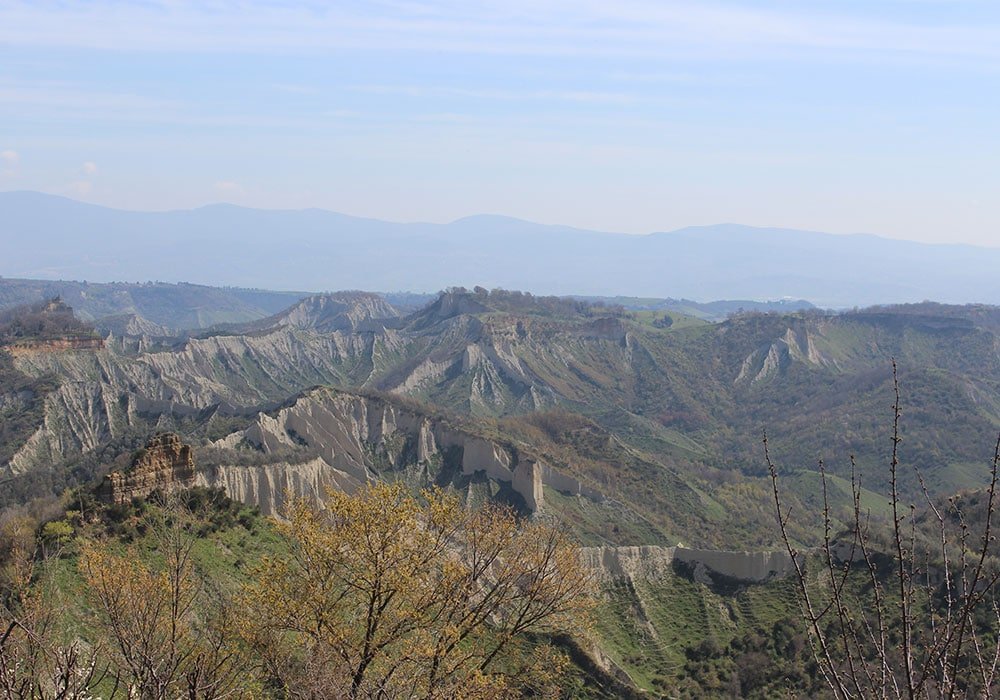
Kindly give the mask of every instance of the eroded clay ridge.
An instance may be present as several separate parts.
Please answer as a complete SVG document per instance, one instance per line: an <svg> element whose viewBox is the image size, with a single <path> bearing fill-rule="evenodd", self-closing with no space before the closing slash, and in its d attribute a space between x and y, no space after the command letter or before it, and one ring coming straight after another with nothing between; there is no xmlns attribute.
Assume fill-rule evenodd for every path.
<svg viewBox="0 0 1000 700"><path fill-rule="evenodd" d="M531 513L544 508L546 488L603 502L604 495L521 449L474 432L416 408L380 397L318 387L302 395L293 403L273 413L260 413L252 425L215 443L216 448L250 448L266 455L280 456L299 451L309 458L294 464L286 460L257 466L218 465L198 475L203 484L223 487L232 498L257 505L267 514L278 513L286 492L319 499L328 487L349 491L391 472L415 486L438 485L472 489L472 482L487 480L510 489Z"/></svg>

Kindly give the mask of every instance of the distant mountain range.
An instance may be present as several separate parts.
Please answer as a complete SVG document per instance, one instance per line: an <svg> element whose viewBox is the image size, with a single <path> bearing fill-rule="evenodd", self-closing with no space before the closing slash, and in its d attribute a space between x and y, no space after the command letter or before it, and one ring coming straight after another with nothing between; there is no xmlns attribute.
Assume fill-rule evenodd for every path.
<svg viewBox="0 0 1000 700"><path fill-rule="evenodd" d="M186 211L152 212L120 211L35 192L2 192L0 198L0 274L6 277L88 280L94 282L155 280L294 290L372 289L429 292L453 285L522 289L541 294L687 298L703 301L718 299L806 299L819 305L834 307L931 300L953 303L1000 303L1000 249L957 245L930 245L862 235L842 235L726 224L638 236L543 225L497 216L474 216L446 224L404 224L357 218L322 210L279 211L251 209L219 204Z"/></svg>

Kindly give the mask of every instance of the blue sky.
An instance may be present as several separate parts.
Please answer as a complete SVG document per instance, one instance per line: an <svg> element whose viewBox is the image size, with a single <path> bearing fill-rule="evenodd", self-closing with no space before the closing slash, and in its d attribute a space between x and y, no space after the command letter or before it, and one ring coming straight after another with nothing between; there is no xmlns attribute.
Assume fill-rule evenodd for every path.
<svg viewBox="0 0 1000 700"><path fill-rule="evenodd" d="M916 240L1000 245L1000 4L992 0L682 2L642 0L302 2L157 1L29 2L0 1L0 190L34 189L127 209L171 209L222 201L267 208L319 207L391 220L446 221L475 213L499 213L538 221L637 233L720 222L871 233Z"/></svg>

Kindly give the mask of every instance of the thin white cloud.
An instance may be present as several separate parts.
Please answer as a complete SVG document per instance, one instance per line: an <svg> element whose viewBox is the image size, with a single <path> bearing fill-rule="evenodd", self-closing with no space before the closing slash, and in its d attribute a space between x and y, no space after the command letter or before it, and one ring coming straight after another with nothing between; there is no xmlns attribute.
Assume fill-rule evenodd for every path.
<svg viewBox="0 0 1000 700"><path fill-rule="evenodd" d="M17 151L10 149L0 151L0 175L11 176L17 173L20 165L20 157Z"/></svg>
<svg viewBox="0 0 1000 700"><path fill-rule="evenodd" d="M542 101L596 103L632 103L639 99L637 95L616 92L553 90L519 90L475 89L406 85L358 85L351 88L357 91L379 94L396 95L415 97L450 97L508 101Z"/></svg>
<svg viewBox="0 0 1000 700"><path fill-rule="evenodd" d="M92 192L95 178L99 171L98 166L92 161L86 161L80 166L78 178L66 186L65 191L71 196L85 198Z"/></svg>
<svg viewBox="0 0 1000 700"><path fill-rule="evenodd" d="M213 189L216 195L226 198L231 198L240 197L246 193L242 185L234 181L218 181L213 184Z"/></svg>
<svg viewBox="0 0 1000 700"><path fill-rule="evenodd" d="M79 84L58 81L12 80L6 77L0 79L0 103L6 106L41 106L55 108L79 110L96 109L113 110L125 113L138 112L152 112L176 109L178 102L150 98L134 94L108 91L99 89L89 89Z"/></svg>
<svg viewBox="0 0 1000 700"><path fill-rule="evenodd" d="M104 90L58 81L36 81L14 80L0 76L0 119L7 113L22 118L50 118L72 112L75 121L115 122L215 127L230 126L288 129L316 127L324 122L317 117L301 118L240 113L204 113L198 103L147 97L142 95Z"/></svg>
<svg viewBox="0 0 1000 700"><path fill-rule="evenodd" d="M320 94L320 90L317 86L289 83L276 83L271 86L274 90L285 93L303 95L315 95Z"/></svg>
<svg viewBox="0 0 1000 700"><path fill-rule="evenodd" d="M950 24L890 21L832 4L827 12L810 11L791 3L771 9L722 2L653 0L511 0L343 3L247 3L225 0L209 3L160 1L125 3L102 0L86 3L50 4L15 0L0 7L0 44L40 47L80 47L112 50L289 53L351 49L441 51L480 53L650 56L686 52L725 57L808 51L839 55L871 55L881 57L974 59L995 68L1000 62L1000 23Z"/></svg>

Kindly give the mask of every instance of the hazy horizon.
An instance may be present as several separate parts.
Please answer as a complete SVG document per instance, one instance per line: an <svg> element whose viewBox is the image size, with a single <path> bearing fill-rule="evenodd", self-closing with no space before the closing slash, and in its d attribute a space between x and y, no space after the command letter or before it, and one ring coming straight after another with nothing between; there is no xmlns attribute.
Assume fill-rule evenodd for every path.
<svg viewBox="0 0 1000 700"><path fill-rule="evenodd" d="M129 210L174 210L220 201L266 209L318 208L382 220L444 222L486 212L594 230L646 233L721 222L842 233L860 232L912 241L996 245L1000 209L995 116L1000 108L1000 6L986 2L796 3L756 2L457 3L446 0L356 3L120 3L98 0L83 4L4 3L0 12L0 191L37 190Z"/></svg>
<svg viewBox="0 0 1000 700"><path fill-rule="evenodd" d="M11 277L94 281L151 280L272 289L358 289L430 292L453 286L517 289L545 295L631 296L698 300L803 298L822 306L839 307L931 300L949 303L1000 303L1000 286L995 271L1000 265L1000 249L950 244L933 245L869 236L842 236L810 231L723 225L632 235L541 224L505 217L475 216L446 224L393 222L357 218L321 209L272 211L229 206L162 212L121 211L40 193L0 193L0 246L10 253L0 263L0 274Z"/></svg>

